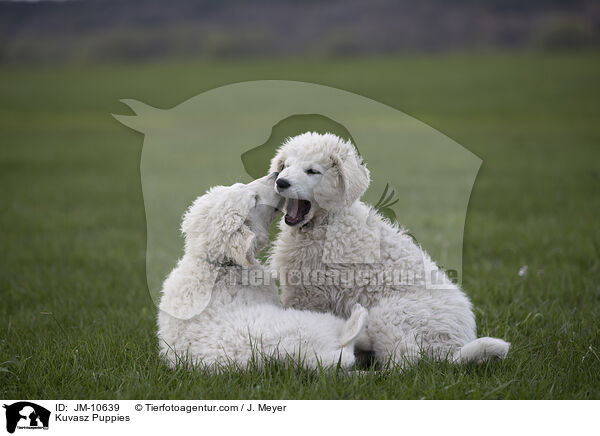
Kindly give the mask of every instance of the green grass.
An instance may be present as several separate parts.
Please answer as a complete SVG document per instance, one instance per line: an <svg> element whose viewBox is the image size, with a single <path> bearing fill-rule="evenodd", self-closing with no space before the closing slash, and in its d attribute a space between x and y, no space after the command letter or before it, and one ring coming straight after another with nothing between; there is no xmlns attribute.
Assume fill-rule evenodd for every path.
<svg viewBox="0 0 600 436"><path fill-rule="evenodd" d="M369 398L600 398L600 122L600 54L540 56L452 56L326 61L158 64L0 71L0 393L5 398L288 398L358 399ZM480 335L502 336L514 344L507 361L475 367L461 367L424 361L404 373L370 373L362 377L292 370L270 364L265 370L214 376L180 370L171 372L158 360L155 336L155 311L145 283L145 223L139 173L142 136L118 124L109 114L125 112L119 98L135 98L158 107L170 107L202 91L223 84L250 79L286 79L311 81L341 88L376 99L417 117L453 138L483 159L468 211L464 243L464 287L474 302ZM528 264L528 275L519 278L517 271Z"/></svg>

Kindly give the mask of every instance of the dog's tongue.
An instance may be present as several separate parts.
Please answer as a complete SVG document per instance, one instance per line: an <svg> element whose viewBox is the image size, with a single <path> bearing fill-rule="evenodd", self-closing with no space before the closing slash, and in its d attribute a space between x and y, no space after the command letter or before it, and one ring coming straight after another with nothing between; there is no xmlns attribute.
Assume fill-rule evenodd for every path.
<svg viewBox="0 0 600 436"><path fill-rule="evenodd" d="M291 226L295 225L302 221L310 209L310 202L305 200L289 199L286 208L285 223Z"/></svg>

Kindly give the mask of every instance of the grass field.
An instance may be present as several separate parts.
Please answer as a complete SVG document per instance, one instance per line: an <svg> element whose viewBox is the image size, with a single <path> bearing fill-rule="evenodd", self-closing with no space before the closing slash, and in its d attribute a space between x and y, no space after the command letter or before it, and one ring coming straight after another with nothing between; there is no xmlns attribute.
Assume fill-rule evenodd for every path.
<svg viewBox="0 0 600 436"><path fill-rule="evenodd" d="M528 55L451 56L300 62L186 63L0 70L0 398L148 398L383 399L600 398L600 88L600 54ZM125 113L120 98L135 98L158 107L169 107L215 86L251 79L284 79L310 81L345 89L384 102L427 123L458 141L484 160L470 202L464 238L463 285L475 304L479 334L502 337L514 344L506 361L473 368L423 362L402 374L371 373L359 378L340 374L297 371L274 366L246 373L215 376L167 369L158 358L155 336L155 311L145 281L145 218L138 170L143 137L117 123L109 113ZM517 274L523 265L529 266L524 277Z"/></svg>

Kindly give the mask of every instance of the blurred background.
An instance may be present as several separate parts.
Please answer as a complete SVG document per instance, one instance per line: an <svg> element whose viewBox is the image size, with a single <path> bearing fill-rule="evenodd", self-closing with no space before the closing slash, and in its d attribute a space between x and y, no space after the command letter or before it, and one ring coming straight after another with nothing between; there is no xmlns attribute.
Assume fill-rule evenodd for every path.
<svg viewBox="0 0 600 436"><path fill-rule="evenodd" d="M454 51L524 50L571 50L598 46L600 39L600 3L592 0L426 0L417 2L405 0L340 0L326 1L264 0L252 1L230 0L138 0L79 0L75 1L4 1L0 3L0 62L7 64L74 63L151 60L174 58L222 58L259 56L278 57L303 56L319 57L409 53L434 53Z"/></svg>
<svg viewBox="0 0 600 436"><path fill-rule="evenodd" d="M422 398L600 398L600 226L600 2L549 0L338 0L326 1L256 0L76 0L0 2L0 398ZM336 387L296 375L262 374L258 377L205 383L188 373L169 373L158 359L154 332L156 312L146 281L146 220L140 173L143 135L120 124L111 114L133 115L120 99L134 99L161 109L171 108L205 91L231 83L268 79L301 81L326 85L376 100L428 124L474 153L483 161L469 200L463 240L463 286L474 303L479 335L501 337L513 343L508 361L477 370L440 370L436 365L424 365L409 376ZM414 196L394 207L400 223L425 200ZM381 155L369 154L369 160L387 165L393 173L403 168L382 151ZM200 175L210 181L224 175L215 166L205 166ZM374 131L389 132L389 120L378 118L368 122ZM423 229L446 217L423 215ZM268 139L270 124L261 140L240 149L240 154ZM432 192L446 202L454 201L432 185Z"/></svg>

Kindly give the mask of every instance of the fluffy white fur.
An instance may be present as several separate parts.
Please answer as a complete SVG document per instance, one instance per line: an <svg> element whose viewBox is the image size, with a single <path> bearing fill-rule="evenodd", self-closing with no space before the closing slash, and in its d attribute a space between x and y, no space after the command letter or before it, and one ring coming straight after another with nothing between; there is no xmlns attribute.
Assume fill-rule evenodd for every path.
<svg viewBox="0 0 600 436"><path fill-rule="evenodd" d="M435 271L447 278L421 247L402 229L391 223L359 199L370 183L369 172L351 143L331 134L323 135L309 132L290 139L280 148L271 163L271 171L279 173L276 188L287 200L286 210L289 215L280 222L281 232L273 248L270 260L271 268L281 274L283 306L333 313L342 317L349 317L353 306L358 303L369 309L369 319L366 332L357 343L358 348L373 351L380 361L386 362L390 359L398 365L410 364L424 354L437 358L447 358L459 362L481 361L490 358L505 358L510 345L500 339L476 337L476 324L470 300L458 286L450 283L443 289L428 288L423 274ZM397 269L414 271L417 275L413 283L397 284L390 279L381 284L346 286L342 283L326 284L302 281L292 283L286 279L292 271L324 271L331 276L335 272L375 270L391 271ZM310 211L303 217L297 199L310 201Z"/></svg>
<svg viewBox="0 0 600 436"><path fill-rule="evenodd" d="M281 308L275 284L262 284L258 286L243 285L241 268L252 268L260 274L265 271L253 256L268 240L268 227L277 214L276 204L281 198L273 190L274 175L247 184L236 184L230 187L214 187L195 201L184 216L182 230L185 236L185 254L164 282L158 317L158 331L161 353L169 364L204 365L214 369L233 364L243 368L252 360L260 365L265 358L292 359L308 367L340 365L347 368L354 363L354 341L364 328L367 316L366 310L359 306L349 310L350 318L346 321L333 315Z"/></svg>

